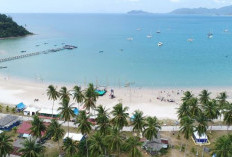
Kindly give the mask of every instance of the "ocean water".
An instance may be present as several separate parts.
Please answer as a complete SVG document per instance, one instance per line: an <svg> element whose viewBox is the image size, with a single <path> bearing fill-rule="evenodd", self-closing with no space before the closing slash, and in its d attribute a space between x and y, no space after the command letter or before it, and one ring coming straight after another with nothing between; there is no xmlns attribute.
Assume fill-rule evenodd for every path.
<svg viewBox="0 0 232 157"><path fill-rule="evenodd" d="M62 47L62 43L77 45L79 48L71 51L66 50L58 53L43 55L2 63L0 66L7 66L7 69L0 69L0 74L17 77L35 80L41 80L49 82L56 82L84 84L91 82L102 85L122 86L129 82L134 86L139 87L143 86L148 87L169 87L232 86L232 17L216 16L189 16L167 15L139 15L113 14L10 14L19 24L25 25L28 30L36 34L35 35L19 38L0 40L0 58L23 54L19 51L25 50L27 53L41 51L58 47ZM213 32L213 38L209 40L207 36L208 32ZM163 46L158 47L157 42L163 42ZM188 38L194 38L193 42L187 42ZM127 37L133 37L133 41L128 41ZM153 36L150 40L146 36L150 34ZM230 32L223 32L226 28ZM136 28L142 28L138 32ZM159 29L161 33L155 33ZM103 54L98 52L103 50Z"/></svg>

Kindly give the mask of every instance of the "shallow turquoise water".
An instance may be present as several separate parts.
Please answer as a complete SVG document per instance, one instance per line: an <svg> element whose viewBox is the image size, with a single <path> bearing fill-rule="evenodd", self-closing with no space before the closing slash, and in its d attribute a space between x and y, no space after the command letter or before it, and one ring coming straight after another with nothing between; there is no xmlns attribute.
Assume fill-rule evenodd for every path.
<svg viewBox="0 0 232 157"><path fill-rule="evenodd" d="M77 45L78 49L53 54L43 55L4 63L0 65L9 67L0 72L6 75L31 79L41 78L46 81L58 82L79 83L96 82L100 85L112 85L114 86L123 85L128 82L133 82L135 86L172 87L225 86L232 86L232 17L206 16L147 15L138 16L118 14L10 14L21 26L26 24L27 29L37 34L37 35L14 39L0 40L0 58L18 55L24 50L31 52L39 51L57 47L62 47L61 43ZM210 30L214 35L213 39L208 39L207 35ZM153 36L152 40L146 37L150 32ZM156 46L159 41L165 44L161 47ZM186 41L189 37L195 40L191 43ZM127 37L133 37L134 41L128 41ZM231 32L224 33L224 29L229 29ZM158 29L162 32L159 34L155 33ZM142 31L136 31L137 28L142 28ZM44 45L45 41L49 44ZM34 45L40 45L38 48ZM100 54L99 51L105 51Z"/></svg>

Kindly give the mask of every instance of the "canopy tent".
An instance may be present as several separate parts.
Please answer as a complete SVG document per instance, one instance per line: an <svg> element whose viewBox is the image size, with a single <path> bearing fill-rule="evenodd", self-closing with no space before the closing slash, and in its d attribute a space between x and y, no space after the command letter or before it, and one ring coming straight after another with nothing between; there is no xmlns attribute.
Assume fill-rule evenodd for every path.
<svg viewBox="0 0 232 157"><path fill-rule="evenodd" d="M24 115L30 115L31 116L36 114L40 109L33 107L27 107L24 111Z"/></svg>
<svg viewBox="0 0 232 157"><path fill-rule="evenodd" d="M16 105L17 110L22 110L26 108L26 105L22 102Z"/></svg>
<svg viewBox="0 0 232 157"><path fill-rule="evenodd" d="M79 114L79 110L76 108L73 110L75 115L78 115Z"/></svg>
<svg viewBox="0 0 232 157"><path fill-rule="evenodd" d="M68 136L70 138L74 141L78 141L77 142L81 141L84 136L82 134L70 133L66 133L63 139L65 140Z"/></svg>

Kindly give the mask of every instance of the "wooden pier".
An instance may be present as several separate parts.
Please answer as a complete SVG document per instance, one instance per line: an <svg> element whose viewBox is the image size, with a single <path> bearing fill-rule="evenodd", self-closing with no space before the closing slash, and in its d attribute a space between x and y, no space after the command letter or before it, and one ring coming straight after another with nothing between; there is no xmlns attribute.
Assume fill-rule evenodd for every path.
<svg viewBox="0 0 232 157"><path fill-rule="evenodd" d="M66 45L61 48L51 49L45 51L39 52L29 53L16 56L9 57L1 59L0 58L0 63L11 61L24 58L29 57L35 56L43 54L46 54L58 52L65 50L71 50L76 48L78 47L70 45Z"/></svg>

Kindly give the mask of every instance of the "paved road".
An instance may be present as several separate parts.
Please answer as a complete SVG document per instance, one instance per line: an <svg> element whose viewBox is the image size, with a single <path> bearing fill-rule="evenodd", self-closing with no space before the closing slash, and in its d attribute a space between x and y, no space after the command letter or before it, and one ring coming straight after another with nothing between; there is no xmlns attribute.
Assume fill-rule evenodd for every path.
<svg viewBox="0 0 232 157"><path fill-rule="evenodd" d="M162 126L161 129L161 131L179 131L180 129L180 127L178 126ZM229 127L227 126L212 126L212 130L216 131L225 130L223 131L228 130L232 130L232 127L227 128ZM32 120L32 117L21 116L17 116L20 117L21 120L25 121ZM132 131L132 127L130 126L126 127L125 128L124 126L123 131ZM64 126L68 126L68 123L67 122L63 123L65 122L59 120L58 122ZM73 122L69 122L69 126L72 127L77 127ZM49 119L44 119L45 122L51 122L51 120ZM0 113L0 115L1 117L7 115L7 114ZM208 128L211 129L211 126ZM93 129L95 128L94 126Z"/></svg>

